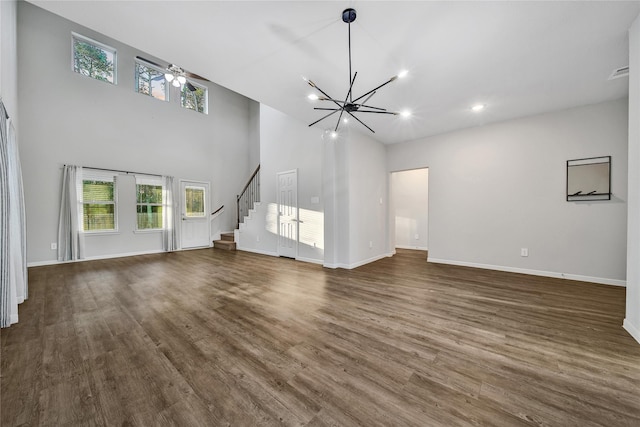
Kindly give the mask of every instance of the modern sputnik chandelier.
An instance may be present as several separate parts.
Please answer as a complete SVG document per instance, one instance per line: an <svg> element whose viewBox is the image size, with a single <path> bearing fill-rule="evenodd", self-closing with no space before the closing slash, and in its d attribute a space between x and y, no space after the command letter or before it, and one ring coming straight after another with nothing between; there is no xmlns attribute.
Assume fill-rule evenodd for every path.
<svg viewBox="0 0 640 427"><path fill-rule="evenodd" d="M367 103L376 92L383 87L399 78L405 77L408 71L403 71L371 90L358 97L354 98L353 93L353 87L358 72L352 73L351 46L351 33L350 24L356 20L356 11L351 8L347 8L342 13L342 21L348 24L349 71L349 87L346 95L344 99L335 99L320 88L312 81L308 79L304 79L310 86L319 92L322 96L315 94L309 95L309 99L313 100L326 101L335 104L330 107L315 107L314 110L329 111L329 113L308 126L312 126L327 118L339 112L338 120L333 135L336 135L342 119L345 114L353 118L374 133L376 132L355 115L355 113L387 114L408 116L409 112L404 112L400 113L369 105Z"/></svg>

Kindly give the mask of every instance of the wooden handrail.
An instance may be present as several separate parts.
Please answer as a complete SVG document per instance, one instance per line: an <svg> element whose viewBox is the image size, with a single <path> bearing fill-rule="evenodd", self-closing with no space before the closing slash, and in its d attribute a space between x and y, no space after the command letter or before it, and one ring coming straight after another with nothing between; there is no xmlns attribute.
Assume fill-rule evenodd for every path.
<svg viewBox="0 0 640 427"><path fill-rule="evenodd" d="M239 200L245 192L251 183L251 182L260 170L260 166L259 164L251 176L248 180L246 184L243 189L237 197L237 200Z"/></svg>
<svg viewBox="0 0 640 427"><path fill-rule="evenodd" d="M211 214L212 216L216 214L222 210L223 208L224 210L224 205L223 205Z"/></svg>
<svg viewBox="0 0 640 427"><path fill-rule="evenodd" d="M237 219L236 226L238 229L242 215L248 215L249 210L254 208L254 203L258 201L260 196L259 193L259 177L260 165L258 165L241 192L237 197L236 205L237 211Z"/></svg>

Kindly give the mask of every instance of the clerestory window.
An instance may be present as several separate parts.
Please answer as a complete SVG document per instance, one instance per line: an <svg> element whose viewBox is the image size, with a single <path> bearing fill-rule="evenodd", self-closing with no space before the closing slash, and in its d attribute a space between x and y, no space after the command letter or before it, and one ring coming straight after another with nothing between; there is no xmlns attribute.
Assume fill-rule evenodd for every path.
<svg viewBox="0 0 640 427"><path fill-rule="evenodd" d="M116 73L117 53L115 49L103 44L72 32L73 69L76 73L113 84L116 84Z"/></svg>

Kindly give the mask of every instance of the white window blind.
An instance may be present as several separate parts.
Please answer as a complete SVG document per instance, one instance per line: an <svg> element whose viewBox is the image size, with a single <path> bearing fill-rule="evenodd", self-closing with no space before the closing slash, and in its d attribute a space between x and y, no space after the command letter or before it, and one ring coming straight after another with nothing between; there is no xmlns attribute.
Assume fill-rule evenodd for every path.
<svg viewBox="0 0 640 427"><path fill-rule="evenodd" d="M78 190L79 205L83 228L83 231L88 232L113 231L117 230L117 197L116 172L96 170L83 168L82 173L78 180L79 185Z"/></svg>

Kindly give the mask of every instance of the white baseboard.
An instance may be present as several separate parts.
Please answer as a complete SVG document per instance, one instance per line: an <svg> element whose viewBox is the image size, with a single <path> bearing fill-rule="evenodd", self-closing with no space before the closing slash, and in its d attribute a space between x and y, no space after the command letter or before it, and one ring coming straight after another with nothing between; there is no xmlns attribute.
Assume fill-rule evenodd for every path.
<svg viewBox="0 0 640 427"><path fill-rule="evenodd" d="M150 251L146 251L125 253L118 254L104 255L91 257L87 257L82 259L76 260L62 261L54 260L31 262L27 263L27 267L34 267L50 265L59 264L100 260L127 257L133 256L153 254L163 253L166 251L160 250L154 250Z"/></svg>
<svg viewBox="0 0 640 427"><path fill-rule="evenodd" d="M623 323L623 327L639 344L640 342L640 329L637 328L633 325L631 323L626 317Z"/></svg>
<svg viewBox="0 0 640 427"><path fill-rule="evenodd" d="M349 264L339 263L333 264L323 263L323 267L334 269L338 268L349 269L353 269L376 261L385 258L393 256L394 252L389 252L391 253L382 254L374 257Z"/></svg>
<svg viewBox="0 0 640 427"><path fill-rule="evenodd" d="M323 260L321 259L317 259L301 257L297 257L296 260L298 261L316 264L322 265L323 264Z"/></svg>
<svg viewBox="0 0 640 427"><path fill-rule="evenodd" d="M398 248L403 249L417 250L428 251L428 248L426 247L411 246L405 245L397 245L394 247Z"/></svg>
<svg viewBox="0 0 640 427"><path fill-rule="evenodd" d="M236 249L240 251L250 252L253 253L270 256L278 257L279 255L276 253L268 251L258 249L241 247L236 246Z"/></svg>
<svg viewBox="0 0 640 427"><path fill-rule="evenodd" d="M547 277L557 278L609 285L626 287L626 281L622 280L604 278L578 275L573 274L552 272L511 267L491 265L468 262L451 260L438 259L430 258L426 261L434 263L454 265L477 268L500 271L524 274Z"/></svg>

